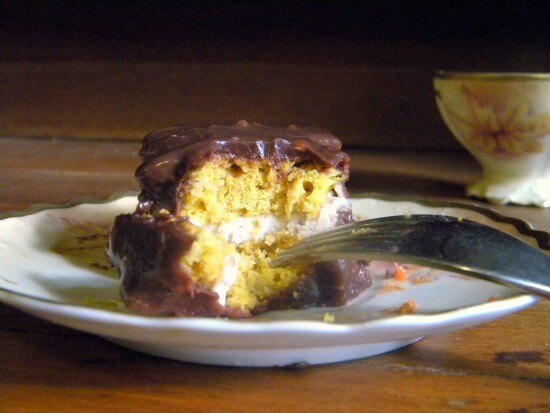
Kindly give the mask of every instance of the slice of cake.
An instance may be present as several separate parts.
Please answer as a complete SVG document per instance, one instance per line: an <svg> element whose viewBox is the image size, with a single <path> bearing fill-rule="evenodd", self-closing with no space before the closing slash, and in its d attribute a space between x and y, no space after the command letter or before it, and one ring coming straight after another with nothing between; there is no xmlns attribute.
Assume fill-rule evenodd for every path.
<svg viewBox="0 0 550 413"><path fill-rule="evenodd" d="M122 277L121 295L129 309L148 314L193 315L243 317L271 309L297 308L310 305L325 306L341 306L370 286L370 277L362 262L342 261L270 269L268 263L278 252L291 246L304 237L351 221L351 208L344 185L348 177L349 157L341 151L341 142L324 130L311 128L273 127L242 121L232 126L173 127L156 131L145 137L140 154L144 163L136 170L136 177L142 188L137 209L133 214L117 216L111 233L108 255Z"/></svg>

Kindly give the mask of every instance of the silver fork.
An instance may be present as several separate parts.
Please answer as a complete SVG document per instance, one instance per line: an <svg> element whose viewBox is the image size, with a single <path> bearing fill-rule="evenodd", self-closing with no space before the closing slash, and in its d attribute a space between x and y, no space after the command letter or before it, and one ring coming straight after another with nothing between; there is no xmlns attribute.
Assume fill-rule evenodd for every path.
<svg viewBox="0 0 550 413"><path fill-rule="evenodd" d="M550 256L512 236L491 227L468 220L448 216L432 215L403 215L360 221L306 238L293 247L280 253L269 265L277 267L300 263L327 261L338 259L399 261L403 263L416 264L460 273L513 287L550 299Z"/></svg>

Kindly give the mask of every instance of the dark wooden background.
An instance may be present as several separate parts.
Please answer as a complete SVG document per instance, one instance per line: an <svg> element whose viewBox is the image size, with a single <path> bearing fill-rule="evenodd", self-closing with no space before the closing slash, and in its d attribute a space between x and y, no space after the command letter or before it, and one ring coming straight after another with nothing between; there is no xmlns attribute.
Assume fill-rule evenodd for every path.
<svg viewBox="0 0 550 413"><path fill-rule="evenodd" d="M100 199L118 191L139 189L133 177L140 139L147 131L170 124L192 122L232 122L244 118L261 122L310 124L329 128L346 143L352 158L351 190L437 198L465 202L463 187L479 178L480 170L444 127L435 107L431 83L434 70L465 70L550 71L549 2L464 1L276 2L17 1L1 1L0 43L0 211L20 210L38 202L58 204L81 197ZM95 336L63 328L0 304L0 411L203 411L450 412L548 412L550 396L549 301L543 300L531 309L479 327L431 337L399 351L363 360L302 370L221 368L166 360L126 350ZM497 211L531 222L537 229L549 231L549 209L499 205Z"/></svg>
<svg viewBox="0 0 550 413"><path fill-rule="evenodd" d="M432 94L432 74L437 70L512 71L546 71L550 70L549 2L518 1L416 1L318 2L296 1L248 2L187 1L155 2L137 1L109 2L65 1L47 2L3 1L0 60L0 134L14 136L55 136L140 139L147 131L170 124L196 122L232 122L242 119L281 124L296 123L327 127L349 144L377 148L401 148L461 150L439 118Z"/></svg>

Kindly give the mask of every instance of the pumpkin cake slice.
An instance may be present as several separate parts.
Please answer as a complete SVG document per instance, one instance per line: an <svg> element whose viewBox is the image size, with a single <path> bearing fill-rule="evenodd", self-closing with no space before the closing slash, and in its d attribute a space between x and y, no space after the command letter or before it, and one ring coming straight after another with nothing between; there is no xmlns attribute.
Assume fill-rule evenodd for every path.
<svg viewBox="0 0 550 413"><path fill-rule="evenodd" d="M363 262L341 261L270 269L268 263L278 252L291 246L304 237L352 221L351 207L344 184L348 178L349 158L341 149L341 142L326 131L314 128L274 127L242 121L230 126L213 125L206 127L177 126L153 132L144 138L140 155L143 161L134 174L142 189L136 212L116 217L110 238L108 255L122 277L121 295L129 309L146 314L188 315L245 317L271 309L299 308L306 306L341 306L371 285L371 280Z"/></svg>

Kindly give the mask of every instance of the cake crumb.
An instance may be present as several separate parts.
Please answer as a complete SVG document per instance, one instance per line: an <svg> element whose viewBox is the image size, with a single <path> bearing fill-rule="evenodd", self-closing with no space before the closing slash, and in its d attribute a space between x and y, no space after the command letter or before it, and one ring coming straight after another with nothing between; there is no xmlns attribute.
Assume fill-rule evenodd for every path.
<svg viewBox="0 0 550 413"><path fill-rule="evenodd" d="M329 323L333 323L335 321L335 317L334 314L329 313L325 313L323 319L324 322Z"/></svg>
<svg viewBox="0 0 550 413"><path fill-rule="evenodd" d="M409 299L397 309L397 313L402 314L411 314L416 313L418 305L417 304L414 300L410 299Z"/></svg>
<svg viewBox="0 0 550 413"><path fill-rule="evenodd" d="M383 288L380 289L376 294L377 296L380 295L387 293L391 293L392 292L406 290L406 288L392 282L384 282Z"/></svg>
<svg viewBox="0 0 550 413"><path fill-rule="evenodd" d="M408 273L406 269L403 267L404 266L398 265L395 270L394 273L394 279L399 282L406 282L408 279Z"/></svg>
<svg viewBox="0 0 550 413"><path fill-rule="evenodd" d="M88 297L84 297L82 303L84 306L106 310L121 310L125 308L124 304L121 302L113 300L99 300L92 298Z"/></svg>
<svg viewBox="0 0 550 413"><path fill-rule="evenodd" d="M434 280L430 277L426 276L419 276L410 279L411 284L415 284L413 285L420 284L426 284L433 281Z"/></svg>

